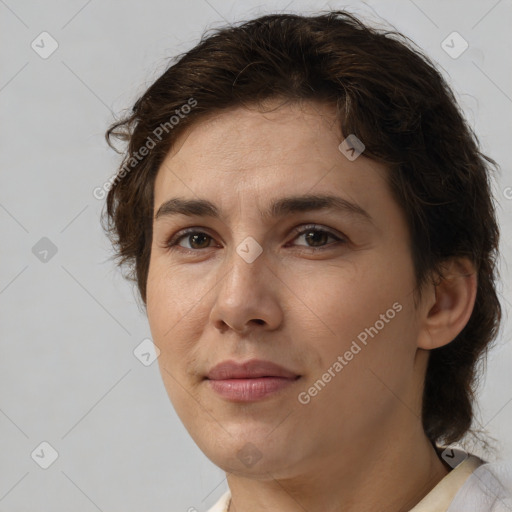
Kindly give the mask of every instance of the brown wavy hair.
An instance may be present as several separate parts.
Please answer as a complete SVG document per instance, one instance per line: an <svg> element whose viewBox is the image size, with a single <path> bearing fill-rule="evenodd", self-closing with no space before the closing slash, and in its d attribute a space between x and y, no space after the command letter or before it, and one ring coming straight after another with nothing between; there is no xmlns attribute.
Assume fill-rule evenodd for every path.
<svg viewBox="0 0 512 512"><path fill-rule="evenodd" d="M238 106L260 104L265 100L280 98L291 101L320 100L336 106L342 134L354 134L366 144L365 156L388 165L389 182L396 201L402 207L411 235L411 250L419 299L423 285L443 276L442 263L452 257L467 257L475 264L478 278L476 302L469 322L451 343L431 351L424 386L422 420L425 433L432 443L459 441L471 428L474 419L473 404L480 373L477 368L498 333L501 319L501 309L495 286L499 233L491 190L490 171L497 168L496 162L480 152L477 138L463 116L452 91L434 65L410 40L398 32L368 27L353 15L344 11L328 11L312 16L289 14L270 14L236 25L207 31L195 47L174 59L163 74L139 98L130 112L112 124L106 133L107 143L115 149L112 138L128 144L118 174L108 190L102 224L115 248L118 265L129 270L124 276L135 282L145 306L152 233L154 179L160 165L179 134L208 115ZM152 146L148 153L140 149Z"/></svg>

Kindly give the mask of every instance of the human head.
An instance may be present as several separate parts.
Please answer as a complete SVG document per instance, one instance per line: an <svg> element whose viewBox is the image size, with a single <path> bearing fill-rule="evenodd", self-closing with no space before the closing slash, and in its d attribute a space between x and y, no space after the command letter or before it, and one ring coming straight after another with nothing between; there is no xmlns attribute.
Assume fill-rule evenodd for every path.
<svg viewBox="0 0 512 512"><path fill-rule="evenodd" d="M219 30L205 38L195 47L178 58L168 69L137 101L131 114L113 125L106 134L109 140L116 137L129 143L117 178L107 195L108 230L116 246L119 263L129 267L128 277L137 283L142 300L146 304L148 275L151 256L155 176L181 134L216 115L237 107L260 105L269 100L315 101L334 106L342 136L354 134L365 144L364 157L386 166L388 183L409 230L410 252L415 278L415 302L419 306L425 286L443 281L444 264L454 258L467 257L474 265L477 277L477 294L472 314L467 324L452 342L430 352L424 387L422 419L424 430L430 440L450 443L461 439L471 426L477 363L497 334L501 312L495 288L495 264L499 234L490 189L489 165L495 163L480 152L475 136L463 117L450 89L432 63L399 34L369 28L349 13L337 11L310 17L289 14L267 15L240 25ZM150 148L144 156L140 150L144 147Z"/></svg>

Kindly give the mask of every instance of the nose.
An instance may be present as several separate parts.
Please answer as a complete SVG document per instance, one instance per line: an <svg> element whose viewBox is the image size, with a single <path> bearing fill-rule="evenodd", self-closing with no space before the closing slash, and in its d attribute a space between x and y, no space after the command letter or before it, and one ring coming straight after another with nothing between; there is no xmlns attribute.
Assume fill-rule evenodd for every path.
<svg viewBox="0 0 512 512"><path fill-rule="evenodd" d="M210 320L217 329L224 331L231 329L239 334L244 335L258 326L263 326L270 330L277 329L282 321L283 316L281 295L284 285L274 270L269 265L264 251L254 258L254 253L247 258L247 245L241 243L231 254L222 268L222 276L213 291L214 295L214 301L210 316Z"/></svg>

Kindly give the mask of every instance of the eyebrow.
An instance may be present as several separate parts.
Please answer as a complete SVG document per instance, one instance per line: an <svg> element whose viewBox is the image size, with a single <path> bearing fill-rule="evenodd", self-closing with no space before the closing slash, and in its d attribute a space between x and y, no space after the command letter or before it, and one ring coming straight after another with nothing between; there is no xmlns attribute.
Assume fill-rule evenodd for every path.
<svg viewBox="0 0 512 512"><path fill-rule="evenodd" d="M281 218L294 213L305 212L326 209L331 209L358 217L367 223L374 224L372 217L362 207L343 198L331 195L299 195L280 198L272 202L266 211L262 213L263 219L274 219ZM189 216L205 216L220 219L220 212L216 205L209 201L204 199L195 199L173 198L162 203L154 217L155 221L160 218L173 216L178 214Z"/></svg>

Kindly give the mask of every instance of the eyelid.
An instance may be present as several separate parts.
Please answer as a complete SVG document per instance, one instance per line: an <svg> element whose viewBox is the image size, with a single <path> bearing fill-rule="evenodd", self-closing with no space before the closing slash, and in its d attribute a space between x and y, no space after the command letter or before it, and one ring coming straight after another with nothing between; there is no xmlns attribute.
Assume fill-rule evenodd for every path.
<svg viewBox="0 0 512 512"><path fill-rule="evenodd" d="M179 246L178 242L183 238L185 238L191 234L205 234L214 241L215 237L210 235L207 228L200 227L196 227L184 228L167 239L164 246L169 249L177 247L182 250L190 252L199 252L201 249L190 249ZM316 224L302 224L292 229L291 234L295 235L292 241L299 236L305 234L308 230L312 230L325 233L335 239L336 243L348 243L348 238L343 234L335 233L332 229ZM334 243L331 243L324 246L318 247L304 245L298 247L301 247L315 251L327 250Z"/></svg>
<svg viewBox="0 0 512 512"><path fill-rule="evenodd" d="M298 237L296 236L302 235L309 230L314 231L323 232L336 239L337 242L346 242L349 240L344 235L336 233L331 229L317 224L308 224L306 225L302 225L298 226L292 230L292 233L296 235L294 239ZM327 248L330 244L323 247ZM314 246L309 248L314 249ZM322 247L317 248L322 250ZM306 245L302 247L307 247Z"/></svg>
<svg viewBox="0 0 512 512"><path fill-rule="evenodd" d="M190 228L186 228L177 232L165 241L165 247L171 248L177 245L180 239L184 238L188 235L193 234L205 234L212 239L215 238L210 234L206 228L198 227L192 227ZM197 252L198 250L183 248L181 249Z"/></svg>

